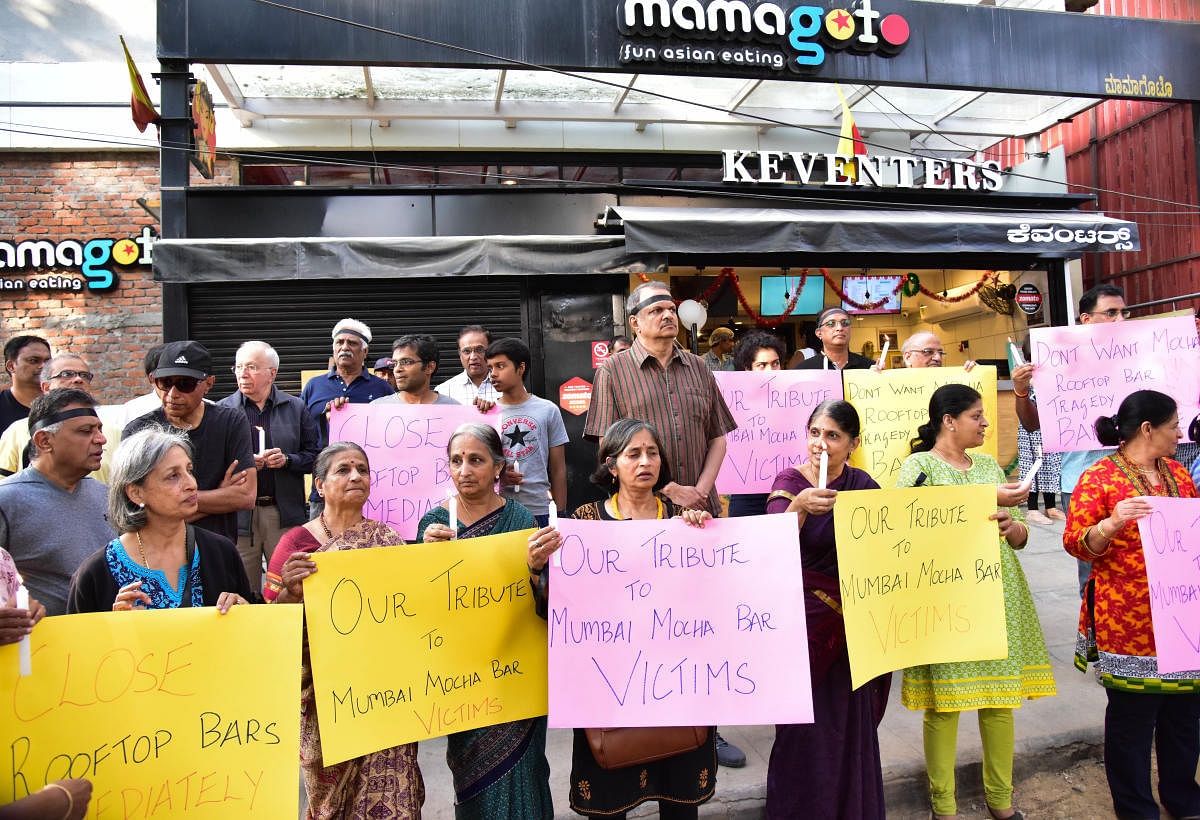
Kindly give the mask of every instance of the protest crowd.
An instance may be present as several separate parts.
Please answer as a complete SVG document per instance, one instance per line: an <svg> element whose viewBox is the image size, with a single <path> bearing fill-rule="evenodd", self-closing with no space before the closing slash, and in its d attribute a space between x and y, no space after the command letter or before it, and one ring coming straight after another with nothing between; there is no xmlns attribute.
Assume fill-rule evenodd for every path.
<svg viewBox="0 0 1200 820"><path fill-rule="evenodd" d="M632 332L598 368L583 435L596 443L595 499L569 509L565 428L559 406L525 388L532 355L526 343L467 325L457 336L462 371L435 386L439 347L432 335L403 334L382 352L368 325L347 317L331 329L331 366L294 396L275 386L280 356L266 341L246 340L232 362L216 362L200 339L165 343L145 352L147 392L119 406L98 406L86 357L28 334L9 338L3 350L11 385L0 396L0 645L33 643L37 675L39 630L98 612L113 620L147 618L131 611L210 607L233 622L249 609L306 608L298 691L266 693L299 712L298 762L308 818L418 818L426 798L415 742L382 743L349 757L324 745L330 727L318 657L329 645L317 632L316 584L334 559L370 561L371 551L416 544L447 551L459 542L519 533L523 578L505 591L558 652L568 605L586 579L564 571L573 544L601 525L631 551L644 540L638 521L665 520L659 530L698 539L692 557L708 566L743 563L760 544L702 541L705 529L731 537L763 520L798 544L792 576L761 578L791 591L807 643L788 648L811 688L811 718L779 712L766 782L770 818L883 818L885 807L878 734L897 666L872 668L860 662L850 623L868 599L911 585L907 575L851 576L848 563L863 546L848 498L968 498L975 504L877 520L901 552L941 537L931 523L973 526L982 559L970 565L1001 652L974 650L903 666L899 683L903 706L921 713L931 816L956 818L956 741L960 714L973 712L983 745L983 789L991 818L1024 818L1014 786L1014 724L1023 701L1057 695L1045 640L1019 557L1034 521L1065 520L1063 549L1078 560L1081 601L1076 666L1094 670L1106 693L1104 765L1116 817L1158 818L1158 800L1175 818L1200 817L1200 670L1168 662L1155 636L1144 534L1167 519L1158 499L1198 499L1199 396L1132 388L1088 427L1089 449L1062 442L1061 397L1036 393L1041 369L1028 341L1012 349L1020 466L1008 469L982 446L996 432L994 368L951 368L914 417L891 469L862 461L873 420L890 400L870 386L902 374L849 349L850 316L839 306L817 316L814 346L791 369L826 392L790 417L797 458L760 488L720 492L740 425L723 384L764 384L791 365L782 341L766 330L715 332L703 358L681 348L677 304L666 285L649 281L630 292L625 306ZM552 818L556 801L584 816L617 818L650 801L664 818L693 818L718 789L718 766L744 766L745 756L712 726L575 727L570 761L546 758L547 715L541 712L426 733L445 736L458 818ZM426 502L405 532L372 514L379 451L349 418L422 418L416 404L471 412L435 445L448 473L443 487L409 488ZM80 818L101 795L70 765L66 777L27 780L0 817ZM1080 334L1102 333L1129 317L1121 290L1102 284L1079 298ZM941 368L944 350L938 336L922 331L900 345L906 369ZM743 669L728 685L771 716L774 704ZM604 682L659 699L662 682L651 666L646 676ZM238 390L227 397L209 396L216 367L232 368ZM367 602L373 621L411 616L412 601L390 599L383 617ZM551 794L550 767L570 766L570 794ZM552 657L550 680L523 680L553 704L558 694ZM697 692L706 683L701 665L697 684L671 672L674 690ZM1173 536L1180 552L1196 545L1195 529ZM451 604L479 606L463 585ZM1186 355L1200 368L1194 328ZM672 568L669 545L653 559ZM1157 799L1150 775L1157 751Z"/></svg>

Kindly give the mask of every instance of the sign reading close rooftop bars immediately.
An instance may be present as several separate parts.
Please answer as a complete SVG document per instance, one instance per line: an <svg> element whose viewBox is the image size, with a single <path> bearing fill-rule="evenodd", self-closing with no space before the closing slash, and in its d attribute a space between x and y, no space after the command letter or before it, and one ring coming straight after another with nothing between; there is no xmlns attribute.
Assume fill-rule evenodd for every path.
<svg viewBox="0 0 1200 820"><path fill-rule="evenodd" d="M815 69L826 61L826 48L868 54L895 55L909 41L909 23L901 14L883 14L873 8L871 0L860 0L849 9L797 4L788 9L774 2L749 3L737 0L622 0L618 5L618 29L623 37L643 38L622 41L619 51L620 63L682 63L701 65L755 66L778 71L786 67L797 72Z"/></svg>
<svg viewBox="0 0 1200 820"><path fill-rule="evenodd" d="M722 153L723 183L751 183L916 188L991 192L1001 190L1005 179L999 162L990 160L976 163L968 160L907 156L860 155L853 157L845 154L724 149ZM857 177L846 172L852 159L858 170Z"/></svg>

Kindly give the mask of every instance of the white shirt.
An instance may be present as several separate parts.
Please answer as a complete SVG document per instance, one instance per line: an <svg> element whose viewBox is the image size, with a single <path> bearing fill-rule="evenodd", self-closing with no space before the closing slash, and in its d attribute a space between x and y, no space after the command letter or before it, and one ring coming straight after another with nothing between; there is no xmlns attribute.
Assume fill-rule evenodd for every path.
<svg viewBox="0 0 1200 820"><path fill-rule="evenodd" d="M449 397L461 404L468 405L473 403L476 397L495 403L499 399L499 394L491 384L489 379L485 378L478 387L472 382L465 370L457 375L436 387L436 392Z"/></svg>

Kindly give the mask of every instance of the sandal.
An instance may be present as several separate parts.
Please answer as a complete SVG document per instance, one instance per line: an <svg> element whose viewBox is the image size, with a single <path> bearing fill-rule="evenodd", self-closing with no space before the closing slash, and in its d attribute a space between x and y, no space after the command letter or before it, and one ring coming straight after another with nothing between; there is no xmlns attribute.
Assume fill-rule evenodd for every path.
<svg viewBox="0 0 1200 820"><path fill-rule="evenodd" d="M1006 817L1002 818L989 806L987 806L988 814L995 820L1026 820L1025 815L1021 811L1014 808L1012 814Z"/></svg>

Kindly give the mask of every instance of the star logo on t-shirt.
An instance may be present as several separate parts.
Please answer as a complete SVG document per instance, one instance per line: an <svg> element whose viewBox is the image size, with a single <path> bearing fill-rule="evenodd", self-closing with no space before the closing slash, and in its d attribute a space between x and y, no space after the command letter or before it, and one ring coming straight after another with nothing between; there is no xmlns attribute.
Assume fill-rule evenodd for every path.
<svg viewBox="0 0 1200 820"><path fill-rule="evenodd" d="M509 447L514 448L518 446L525 446L525 439L530 431L521 429L518 423L510 432L504 434L509 441Z"/></svg>

